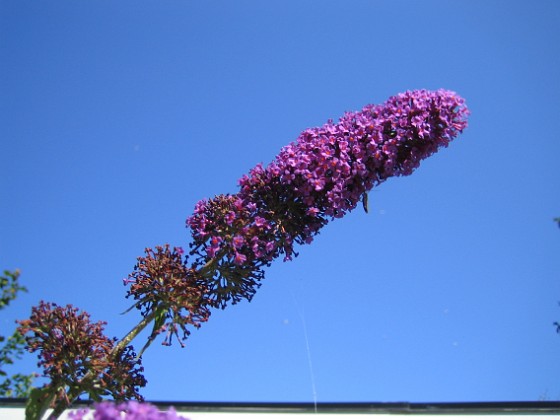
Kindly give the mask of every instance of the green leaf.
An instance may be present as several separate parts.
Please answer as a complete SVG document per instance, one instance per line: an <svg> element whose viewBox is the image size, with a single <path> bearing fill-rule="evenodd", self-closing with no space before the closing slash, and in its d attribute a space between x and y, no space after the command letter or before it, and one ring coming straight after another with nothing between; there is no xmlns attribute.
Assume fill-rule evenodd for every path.
<svg viewBox="0 0 560 420"><path fill-rule="evenodd" d="M54 393L50 387L44 387L42 388L34 388L31 392L28 400L26 405L25 416L26 420L41 420L44 415L49 407L55 396Z"/></svg>
<svg viewBox="0 0 560 420"><path fill-rule="evenodd" d="M369 213L368 192L364 192L362 198L362 200L363 208L366 214Z"/></svg>
<svg viewBox="0 0 560 420"><path fill-rule="evenodd" d="M18 279L20 275L20 271L18 270L12 271L4 270L3 275L0 275L0 290L1 294L0 299L0 309L2 309L6 306L13 300L17 297L18 292L22 291L27 292L27 289L19 284Z"/></svg>
<svg viewBox="0 0 560 420"><path fill-rule="evenodd" d="M151 344L156 337L160 329L164 326L166 318L166 314L167 310L165 307L159 307L155 309L154 326L151 334L149 337L147 342L139 353L138 357L141 357L144 352Z"/></svg>

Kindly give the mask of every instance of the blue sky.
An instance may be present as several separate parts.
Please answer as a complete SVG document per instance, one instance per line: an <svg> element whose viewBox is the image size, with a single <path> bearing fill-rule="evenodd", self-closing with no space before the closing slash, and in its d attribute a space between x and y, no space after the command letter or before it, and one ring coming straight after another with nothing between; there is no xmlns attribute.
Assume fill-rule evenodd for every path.
<svg viewBox="0 0 560 420"><path fill-rule="evenodd" d="M129 305L122 282L146 247L166 243L187 247L191 237L183 225L198 200L237 190L237 180L259 162L267 163L302 131L405 90L447 88L461 94L471 110L470 127L448 147L425 161L411 177L391 179L370 193L370 214L359 209L325 227L312 245L299 248L300 256L290 263L275 261L254 300L214 312L208 323L190 337L185 348L153 345L143 357L148 385L143 394L150 400L209 401L486 401L560 399L560 339L552 324L560 318L559 248L560 231L551 219L560 215L560 178L558 126L560 111L560 3L554 0L520 1L289 0L281 1L48 1L0 1L0 154L2 161L0 220L0 267L20 270L28 292L2 313L1 330L5 333L41 299L64 304L71 303L108 322L107 334L121 337L140 319L138 314L119 315ZM34 370L34 357L21 362L20 369Z"/></svg>

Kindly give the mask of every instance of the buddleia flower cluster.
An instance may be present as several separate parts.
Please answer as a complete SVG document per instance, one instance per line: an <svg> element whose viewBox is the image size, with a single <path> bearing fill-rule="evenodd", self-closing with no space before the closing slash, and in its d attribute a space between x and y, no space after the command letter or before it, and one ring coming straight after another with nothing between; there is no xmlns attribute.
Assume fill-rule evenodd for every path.
<svg viewBox="0 0 560 420"><path fill-rule="evenodd" d="M263 267L268 265L280 253L282 246L276 233L269 222L262 217L255 216L256 208L251 204L247 205L240 197L229 195L220 195L210 200L203 200L198 203L194 214L189 220L189 224L194 228L192 233L194 240L190 254L198 256L194 266L204 279L209 291L209 302L214 306L223 308L229 300L236 303L243 299L250 300L264 275Z"/></svg>
<svg viewBox="0 0 560 420"><path fill-rule="evenodd" d="M45 387L50 388L44 395L57 400L69 400L77 397L68 395L75 389L77 384L86 391L90 399L97 400L108 396L116 400L143 399L138 391L146 384L141 363L130 346L115 350L116 339L110 339L103 332L105 322L91 322L89 314L69 305L64 307L41 301L39 305L33 308L29 319L19 322L19 331L25 335L28 351L39 352L39 366L43 368L44 376L50 378L51 382Z"/></svg>
<svg viewBox="0 0 560 420"><path fill-rule="evenodd" d="M269 165L258 164L239 180L239 192L200 200L186 223L193 237L188 255L180 247L161 246L148 248L124 282L129 289L127 295L135 301L131 307L139 309L144 319L118 344L101 334L103 323L91 323L88 315L70 306L64 308L44 303L33 309L31 319L21 322L21 332L26 334L30 351L40 351L41 363L61 398L68 398L63 389L86 390L94 400L107 395L117 399L140 398L136 390L145 384L138 361L128 344L143 328L153 323L153 330L143 350L160 334L165 334L164 344L169 345L175 336L182 346L191 326L197 328L210 317L210 308L222 308L243 300L251 300L264 278L264 269L281 256L285 261L297 256L296 247L310 243L325 225L353 210L372 188L392 177L410 175L422 161L444 147L466 128L469 112L463 99L455 93L447 90L417 90L400 93L381 105L368 105L358 112L347 112L336 122L330 120L322 126L304 130L295 141L284 147Z"/></svg>
<svg viewBox="0 0 560 420"><path fill-rule="evenodd" d="M288 261L296 254L293 246L311 243L315 235L329 222L353 210L367 191L391 177L409 175L418 167L421 161L443 147L465 129L469 112L463 99L453 92L444 90L433 91L417 90L396 95L381 105L369 105L357 112L348 112L336 123L329 121L321 127L308 129L302 132L296 141L283 148L279 154L268 166L258 165L239 180L240 191L233 195L223 195L196 203L194 214L186 220L193 238L191 254L196 256L194 267L204 273L215 304L224 308L229 301L235 303L243 299L251 299L264 276L262 268L281 255Z"/></svg>
<svg viewBox="0 0 560 420"><path fill-rule="evenodd" d="M136 302L133 306L140 310L143 316L147 317L151 314L159 315L155 321L155 327L151 339L165 331L166 337L163 344L170 345L174 335L182 345L182 340L190 334L189 325L197 328L208 319L210 312L208 308L204 283L200 279L200 274L192 268L188 267L182 256L184 252L182 248L178 247L170 248L167 244L163 246L158 246L154 249L146 248L144 256L139 257L133 271L124 281L125 285L130 285L126 298L132 297Z"/></svg>

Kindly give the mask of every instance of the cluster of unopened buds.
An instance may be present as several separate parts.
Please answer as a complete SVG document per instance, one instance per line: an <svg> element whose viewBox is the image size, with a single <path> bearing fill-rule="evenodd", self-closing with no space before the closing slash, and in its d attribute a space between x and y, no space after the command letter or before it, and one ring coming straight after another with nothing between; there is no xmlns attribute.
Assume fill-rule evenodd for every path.
<svg viewBox="0 0 560 420"><path fill-rule="evenodd" d="M159 333L165 333L164 344L170 344L174 335L181 341L189 334L188 326L198 327L209 318L211 308L225 308L227 304L251 299L264 278L264 268L281 255L286 261L296 256L295 246L309 243L329 221L343 216L354 209L370 189L391 177L411 174L424 159L444 147L466 128L469 112L462 98L453 92L444 90L431 91L417 90L397 94L382 105L367 105L360 111L347 113L337 122L329 121L321 127L307 129L292 143L283 148L275 159L266 166L259 164L239 180L239 193L218 196L198 202L186 223L193 240L186 256L181 248L171 248L167 245L146 250L146 255L139 258L134 270L123 282L130 288L127 295L135 300L133 306L140 310L145 320L120 343L126 343L142 328L154 322L150 343ZM31 349L46 348L39 340L47 341L57 334L57 324L32 325L27 323L23 332L33 331L36 335L28 340ZM53 349L48 357L66 357ZM43 361L47 377L53 370ZM38 328L47 334L37 335Z"/></svg>

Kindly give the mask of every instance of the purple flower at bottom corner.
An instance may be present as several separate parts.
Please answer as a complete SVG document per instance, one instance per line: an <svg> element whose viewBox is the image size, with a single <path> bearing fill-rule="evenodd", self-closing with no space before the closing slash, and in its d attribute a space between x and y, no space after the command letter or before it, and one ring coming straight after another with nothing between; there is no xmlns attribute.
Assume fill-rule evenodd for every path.
<svg viewBox="0 0 560 420"><path fill-rule="evenodd" d="M156 406L149 403L133 401L122 403L108 402L95 403L93 411L89 409L80 409L74 412L68 413L68 418L72 420L87 420L91 419L96 420L188 420L188 418L178 415L175 409L171 407L164 411L160 411Z"/></svg>
<svg viewBox="0 0 560 420"><path fill-rule="evenodd" d="M84 420L90 412L90 410L88 409L78 409L78 410L68 413L67 418L71 420Z"/></svg>

